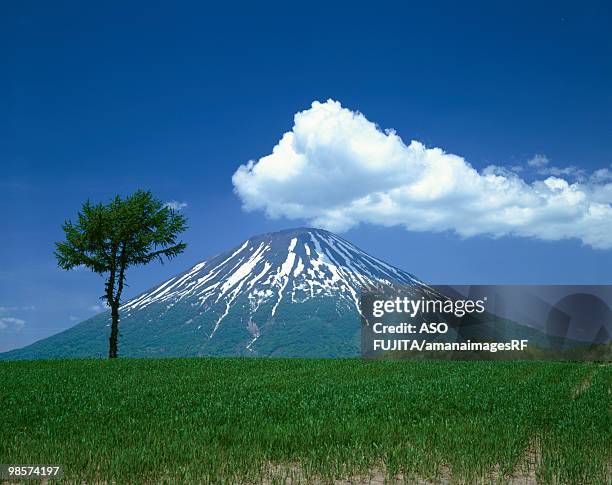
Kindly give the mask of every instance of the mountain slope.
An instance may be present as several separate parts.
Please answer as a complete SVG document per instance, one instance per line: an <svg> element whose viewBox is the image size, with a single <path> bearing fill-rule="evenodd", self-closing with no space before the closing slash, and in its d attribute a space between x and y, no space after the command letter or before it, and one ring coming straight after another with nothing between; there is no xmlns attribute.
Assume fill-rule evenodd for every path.
<svg viewBox="0 0 612 485"><path fill-rule="evenodd" d="M360 324L358 308L359 291L363 287L395 284L423 285L415 277L367 254L341 237L320 229L299 228L252 237L231 250L200 262L187 271L170 279L124 304L121 309L119 353L123 356L186 356L211 355L298 356L350 356L358 354ZM104 313L85 321L70 329L24 348L3 354L1 358L38 358L106 356L110 320L109 313Z"/></svg>

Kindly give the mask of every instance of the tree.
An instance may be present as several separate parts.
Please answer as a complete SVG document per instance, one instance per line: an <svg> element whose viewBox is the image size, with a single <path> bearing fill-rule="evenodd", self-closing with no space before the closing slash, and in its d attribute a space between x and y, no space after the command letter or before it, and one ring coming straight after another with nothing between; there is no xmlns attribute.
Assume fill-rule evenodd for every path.
<svg viewBox="0 0 612 485"><path fill-rule="evenodd" d="M126 271L129 267L147 264L154 260L158 260L162 263L182 253L186 247L185 243L177 241L177 236L187 228L186 220L184 216L153 197L151 192L140 190L123 199L117 196L108 204L99 203L94 205L88 201L84 203L75 223L68 220L64 224L65 241L56 243L55 255L60 267L67 270L83 266L106 278L105 292L101 299L106 301L111 310L112 321L109 342L109 358L116 358L118 354L118 337L119 309L126 278Z"/></svg>

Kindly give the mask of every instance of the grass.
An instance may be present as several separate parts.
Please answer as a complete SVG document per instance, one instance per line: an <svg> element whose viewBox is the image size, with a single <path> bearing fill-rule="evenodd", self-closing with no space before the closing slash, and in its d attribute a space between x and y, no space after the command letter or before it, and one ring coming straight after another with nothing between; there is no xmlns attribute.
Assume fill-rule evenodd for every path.
<svg viewBox="0 0 612 485"><path fill-rule="evenodd" d="M237 359L121 360L85 360L0 363L0 463L44 463L64 465L66 482L167 483L281 483L288 474L305 482L331 482L341 478L365 476L377 469L389 477L403 477L409 484L417 478L433 480L445 477L466 483L504 481L517 474L536 476L538 483L611 484L612 440L611 393L612 367L596 364L504 362L368 362L357 360Z"/></svg>

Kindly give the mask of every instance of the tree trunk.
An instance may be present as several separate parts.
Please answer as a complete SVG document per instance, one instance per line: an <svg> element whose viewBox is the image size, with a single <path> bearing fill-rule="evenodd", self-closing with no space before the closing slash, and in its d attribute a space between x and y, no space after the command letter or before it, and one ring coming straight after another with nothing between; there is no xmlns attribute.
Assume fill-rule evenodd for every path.
<svg viewBox="0 0 612 485"><path fill-rule="evenodd" d="M112 359L117 357L118 353L118 334L119 312L119 305L112 304L111 313L112 320L111 327L111 332L109 340L109 358Z"/></svg>

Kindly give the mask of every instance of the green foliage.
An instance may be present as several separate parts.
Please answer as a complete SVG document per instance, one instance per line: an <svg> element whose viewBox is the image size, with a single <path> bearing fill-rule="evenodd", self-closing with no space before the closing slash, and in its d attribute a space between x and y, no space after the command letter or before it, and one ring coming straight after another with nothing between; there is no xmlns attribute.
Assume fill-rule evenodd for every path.
<svg viewBox="0 0 612 485"><path fill-rule="evenodd" d="M118 196L107 204L86 202L78 214L76 224L69 220L64 223L65 241L56 243L55 255L60 267L67 270L83 265L98 274L107 276L103 298L112 310L112 325L110 345L110 357L116 357L118 312L126 276L126 271L129 267L147 264L156 259L163 263L164 258L171 259L184 251L186 244L177 240L177 236L187 228L185 217L152 196L151 192L139 190L124 199Z"/></svg>
<svg viewBox="0 0 612 485"><path fill-rule="evenodd" d="M355 360L253 359L127 359L119 361L83 360L0 363L0 454L4 463L55 463L64 465L67 483L199 483L224 484L247 483L284 483L289 476L308 484L318 480L323 483L381 472L386 478L401 476L407 481L444 479L456 483L505 483L511 476L528 477L541 483L594 484L611 483L612 433L610 406L612 367L593 364L501 362L367 362Z"/></svg>
<svg viewBox="0 0 612 485"><path fill-rule="evenodd" d="M151 192L140 190L122 200L118 195L108 204L86 202L78 214L77 222L66 221L63 226L66 238L64 242L56 243L56 257L60 267L67 270L80 266L85 266L99 274L108 273L123 266L127 267L147 264L156 258L163 263L163 257L172 258L181 253L186 247L185 243L177 242L177 235L186 229L186 220L183 215L171 209L152 196Z"/></svg>

